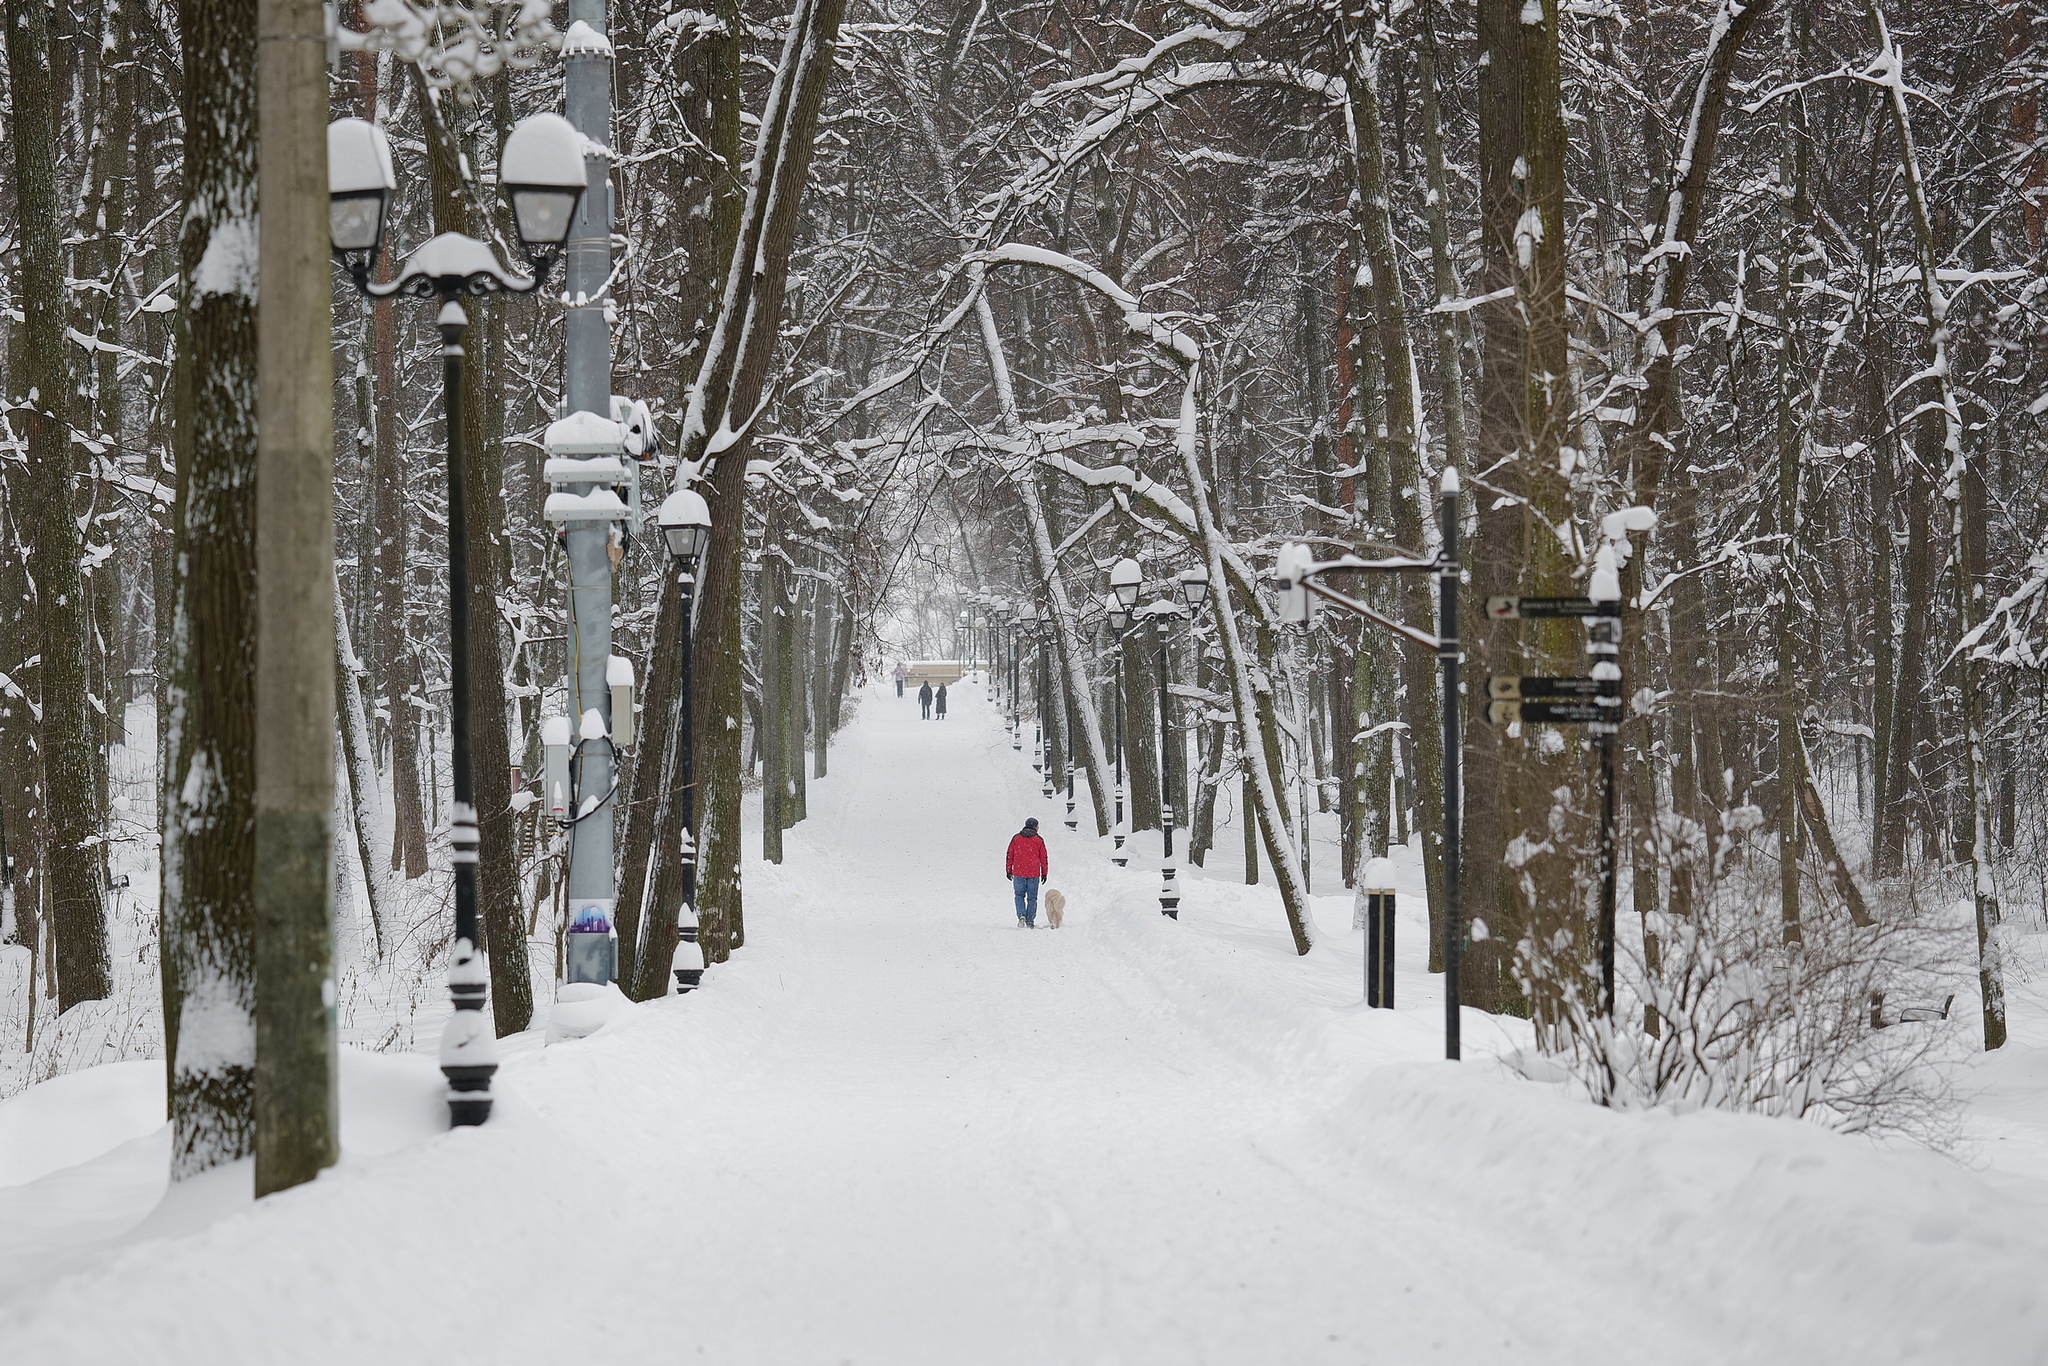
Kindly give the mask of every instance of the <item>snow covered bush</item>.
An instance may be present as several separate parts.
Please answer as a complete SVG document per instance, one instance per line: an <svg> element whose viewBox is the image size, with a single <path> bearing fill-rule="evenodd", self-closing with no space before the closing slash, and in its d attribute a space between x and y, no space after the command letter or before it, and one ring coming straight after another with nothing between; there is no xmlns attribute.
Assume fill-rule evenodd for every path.
<svg viewBox="0 0 2048 1366"><path fill-rule="evenodd" d="M1940 883L1898 880L1875 898L1876 924L1861 926L1816 889L1791 939L1781 912L1778 868L1747 842L1764 821L1755 807L1723 812L1713 838L1695 822L1667 816L1659 835L1667 866L1692 879L1690 910L1675 913L1669 900L1638 925L1628 925L1626 886L1616 949L1616 1008L1611 1022L1600 1009L1595 921L1590 914L1521 941L1514 960L1524 994L1545 1004L1536 1039L1551 1067L1525 1063L1525 1072L1561 1074L1595 1102L1620 1108L1716 1109L1806 1119L1846 1132L1901 1135L1939 1147L1953 1139L1952 1101L1941 1060L1962 1049L1960 1020L1911 1018L1941 1010L1967 983L1967 923L1940 911L1956 901Z"/></svg>

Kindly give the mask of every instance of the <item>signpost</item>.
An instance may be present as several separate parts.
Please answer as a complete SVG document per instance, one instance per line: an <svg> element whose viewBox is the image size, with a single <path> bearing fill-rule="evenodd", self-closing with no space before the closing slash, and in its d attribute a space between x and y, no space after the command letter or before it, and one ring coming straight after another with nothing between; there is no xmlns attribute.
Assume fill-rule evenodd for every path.
<svg viewBox="0 0 2048 1366"><path fill-rule="evenodd" d="M1622 678L1618 663L1621 608L1618 571L1613 550L1604 546L1598 553L1589 597L1494 596L1487 601L1489 619L1581 619L1587 623L1589 675L1565 677L1498 675L1488 678L1488 718L1495 726L1521 723L1585 725L1599 747L1603 783L1601 821L1601 884L1598 933L1601 970L1600 1009L1611 1023L1614 1009L1617 855L1615 847L1617 767L1616 740L1623 713Z"/></svg>

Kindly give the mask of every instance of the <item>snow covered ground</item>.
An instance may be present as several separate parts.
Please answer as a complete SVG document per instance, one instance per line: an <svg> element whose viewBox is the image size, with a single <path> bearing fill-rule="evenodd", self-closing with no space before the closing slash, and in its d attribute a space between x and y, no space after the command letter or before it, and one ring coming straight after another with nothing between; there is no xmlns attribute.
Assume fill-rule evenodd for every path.
<svg viewBox="0 0 2048 1366"><path fill-rule="evenodd" d="M541 1048L538 1030L510 1042L490 1126L446 1133L431 1058L351 1053L344 1073L345 1160L316 1183L254 1204L243 1165L164 1192L160 1064L127 1062L48 1082L0 1105L0 1362L15 1363L580 1362L1187 1364L1482 1362L2048 1362L2048 1010L2031 994L2007 1055L1984 1064L1962 1160L1840 1137L1808 1125L1719 1114L1607 1113L1511 1075L1487 1057L1526 1042L1516 1022L1466 1015L1466 1064L1440 1062L1442 1001L1426 971L1419 896L1404 896L1398 1011L1365 1011L1347 896L1319 899L1320 948L1296 959L1270 889L1241 886L1234 859L1188 873L1180 922L1158 915L1152 858L1114 869L1093 840L1066 832L972 683L961 685L943 724L878 689L838 744L782 866L748 866L748 946L694 995L640 1006L588 1039ZM1005 840L1027 814L1042 820L1070 916L1065 930L1017 931L1000 865Z"/></svg>

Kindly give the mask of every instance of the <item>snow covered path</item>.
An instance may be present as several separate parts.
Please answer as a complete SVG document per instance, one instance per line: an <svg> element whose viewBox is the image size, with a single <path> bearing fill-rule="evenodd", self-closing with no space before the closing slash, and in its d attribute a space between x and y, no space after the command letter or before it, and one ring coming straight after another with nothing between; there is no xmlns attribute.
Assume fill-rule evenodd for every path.
<svg viewBox="0 0 2048 1366"><path fill-rule="evenodd" d="M749 865L749 944L696 995L643 1006L591 1039L512 1053L493 1123L367 1158L179 1238L138 1241L0 1315L0 1358L12 1363L587 1362L873 1363L882 1366L1482 1362L2041 1361L2048 1346L2048 1302L2038 1290L2041 1212L1924 1153L1884 1154L1805 1126L1728 1117L1615 1116L1502 1077L1487 1063L1431 1064L1438 1017L1404 976L1410 1009L1369 1015L1356 1004L1357 952L1326 913L1330 947L1294 960L1275 910L1257 891L1192 880L1183 924L1159 918L1150 874L1112 869L1090 841L1066 832L972 686L958 688L950 721L919 722L912 700L868 693L779 869ZM1017 931L1000 867L1005 840L1027 814L1047 823L1055 885L1073 898L1066 930ZM431 1116L438 1081L426 1059L404 1059L414 1102Z"/></svg>

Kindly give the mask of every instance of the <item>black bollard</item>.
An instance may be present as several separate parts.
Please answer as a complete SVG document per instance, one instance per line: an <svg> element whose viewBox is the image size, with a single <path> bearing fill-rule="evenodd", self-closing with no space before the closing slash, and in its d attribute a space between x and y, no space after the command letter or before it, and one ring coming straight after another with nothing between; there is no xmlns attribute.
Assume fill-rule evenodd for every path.
<svg viewBox="0 0 2048 1366"><path fill-rule="evenodd" d="M1365 995L1368 1008L1394 1009L1394 982L1396 903L1391 862L1383 858L1369 860L1360 881L1366 901Z"/></svg>

